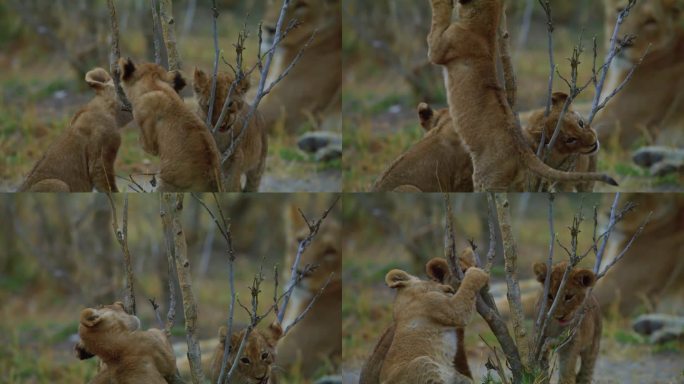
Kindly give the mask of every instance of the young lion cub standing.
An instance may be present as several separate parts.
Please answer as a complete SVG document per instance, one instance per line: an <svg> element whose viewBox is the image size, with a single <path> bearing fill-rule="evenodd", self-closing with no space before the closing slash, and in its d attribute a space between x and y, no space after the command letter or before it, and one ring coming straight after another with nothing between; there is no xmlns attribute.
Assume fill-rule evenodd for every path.
<svg viewBox="0 0 684 384"><path fill-rule="evenodd" d="M95 188L101 192L117 192L114 170L114 163L122 140L117 129L128 123L131 119L130 113L122 111L115 90L113 80L103 68L95 68L86 74L85 81L96 93L95 97L73 117L68 128L47 151L30 172L23 184L19 187L19 191L44 192L90 192Z"/></svg>
<svg viewBox="0 0 684 384"><path fill-rule="evenodd" d="M599 350L602 326L601 314L597 299L592 294L587 301L585 314L575 334L567 344L558 350L559 360L559 384L591 384L594 369ZM549 324L546 334L550 337L558 337L574 324L587 294L588 289L594 285L596 278L592 270L582 269L571 271L560 302ZM550 280L549 293L546 298L540 297L538 307L542 300L547 300L546 309L550 308L558 293L562 278L567 267L567 262L561 262L552 266ZM543 263L534 263L533 270L539 283L544 284L547 273L547 265ZM582 362L579 372L575 374L578 359Z"/></svg>
<svg viewBox="0 0 684 384"><path fill-rule="evenodd" d="M226 190L232 192L242 191L247 192L257 192L265 168L268 151L266 130L264 120L257 110L249 123L243 138L231 156L222 167L226 178ZM244 121L247 117L251 106L243 99L250 86L249 79L243 79L233 90L229 104L229 111L222 126L213 134L219 151L223 153L228 150L232 143L240 134L244 126ZM200 69L195 69L193 83L194 94L198 104L198 115L205 120L209 107L212 78ZM217 78L215 104L211 121L213 126L218 122L223 105L227 97L234 79L233 75L227 72L217 72ZM245 187L241 189L241 177L244 173L246 177Z"/></svg>
<svg viewBox="0 0 684 384"><path fill-rule="evenodd" d="M168 72L158 65L151 63L136 65L129 59L121 58L120 62L122 86L133 107L133 115L141 130L140 139L144 151L161 159L158 191L218 191L220 184L220 158L214 141L203 122L191 111L186 106L174 88L180 89L186 82L178 72Z"/></svg>
<svg viewBox="0 0 684 384"><path fill-rule="evenodd" d="M454 5L452 0L431 0L432 10L432 25L428 37L429 57L432 63L445 67L445 78L450 112L458 132L473 161L473 178L475 191L496 190L520 191L524 189L527 171L548 179L562 181L601 181L617 186L613 179L603 174L562 172L551 168L545 164L530 150L500 87L496 75L496 35L502 10L501 0L459 0L459 21L452 24L451 19Z"/></svg>

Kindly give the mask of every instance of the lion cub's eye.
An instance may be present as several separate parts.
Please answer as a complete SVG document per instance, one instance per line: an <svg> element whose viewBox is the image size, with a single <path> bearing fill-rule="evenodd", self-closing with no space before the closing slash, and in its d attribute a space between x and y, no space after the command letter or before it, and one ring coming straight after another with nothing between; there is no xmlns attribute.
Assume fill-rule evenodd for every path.
<svg viewBox="0 0 684 384"><path fill-rule="evenodd" d="M580 128L584 128L585 126L584 121L581 119L578 120L578 126L579 124Z"/></svg>
<svg viewBox="0 0 684 384"><path fill-rule="evenodd" d="M265 352L263 354L262 352L261 358L262 360L266 360L269 356L269 354Z"/></svg>
<svg viewBox="0 0 684 384"><path fill-rule="evenodd" d="M573 137L569 137L571 138L568 138L564 141L568 144L575 144L577 141L577 139Z"/></svg>
<svg viewBox="0 0 684 384"><path fill-rule="evenodd" d="M570 301L574 296L572 295L565 295L565 301Z"/></svg>
<svg viewBox="0 0 684 384"><path fill-rule="evenodd" d="M240 359L241 363L246 364L250 364L250 359L246 357L244 357Z"/></svg>
<svg viewBox="0 0 684 384"><path fill-rule="evenodd" d="M553 295L549 294L548 297L549 300L554 300L554 299Z"/></svg>

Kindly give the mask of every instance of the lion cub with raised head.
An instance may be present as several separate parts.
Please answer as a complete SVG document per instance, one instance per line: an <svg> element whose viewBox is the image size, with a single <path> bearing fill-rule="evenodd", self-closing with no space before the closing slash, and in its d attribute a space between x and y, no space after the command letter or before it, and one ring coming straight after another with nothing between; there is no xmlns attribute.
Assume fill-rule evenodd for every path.
<svg viewBox="0 0 684 384"><path fill-rule="evenodd" d="M265 330L254 329L249 335L242 355L239 360L237 370L232 379L234 383L253 384L271 384L271 370L276 358L275 346L282 335L283 331L278 323L274 322ZM227 328L222 326L219 330L219 343L214 352L208 372L211 378L211 382L215 383L219 380L227 336ZM245 334L246 329L234 332L230 337L231 353L228 358L226 374L235 360L235 355Z"/></svg>
<svg viewBox="0 0 684 384"><path fill-rule="evenodd" d="M453 0L431 0L432 10L432 22L428 40L428 53L431 63L443 66L450 113L455 122L454 126L472 158L474 189L478 191L524 191L528 171L549 180L564 181L601 181L617 186L615 181L606 175L595 173L571 173L558 171L543 163L530 149L507 102L504 92L499 85L496 74L496 59L498 55L496 44L496 35L502 10L501 0L460 0L458 7L458 22L451 22L454 5Z"/></svg>
<svg viewBox="0 0 684 384"><path fill-rule="evenodd" d="M602 321L598 302L592 293L587 301L585 314L574 337L564 346L558 350L559 360L559 384L587 384L591 383L596 360L599 352L602 325ZM571 272L564 290L564 294L547 328L547 337L558 337L575 323L576 318L580 313L581 307L585 300L588 289L594 285L596 278L593 272L587 269L576 269ZM546 307L548 311L558 293L562 278L567 266L567 262L561 262L552 266L550 280L549 293L546 298L540 297L537 306L541 307L541 300L547 300ZM547 273L547 265L543 263L536 263L532 266L537 279L543 286ZM577 360L581 361L580 371L576 373ZM548 351L545 351L545 359L548 359Z"/></svg>
<svg viewBox="0 0 684 384"><path fill-rule="evenodd" d="M266 130L264 121L260 113L256 111L249 123L243 138L231 156L222 167L226 181L225 186L227 191L257 192L265 167L268 151ZM232 142L241 132L248 114L251 107L244 99L246 93L250 87L249 79L244 79L234 87L229 104L229 111L222 126L213 135L220 153L223 154L230 147ZM193 85L194 94L198 104L198 114L204 121L208 112L210 100L212 77L196 67L194 74ZM222 107L228 95L231 86L235 79L233 75L227 72L217 72L217 78L215 102L211 121L214 126L219 119ZM245 187L241 189L241 177L244 173L246 180Z"/></svg>
<svg viewBox="0 0 684 384"><path fill-rule="evenodd" d="M466 326L474 312L477 291L487 284L489 278L487 273L477 268L469 268L457 292L451 286L432 281L424 281L401 270L392 270L385 276L386 283L389 287L397 290L394 306L393 315L396 326L393 341L388 351L380 373L380 383L404 384L427 383L444 384L471 383L470 379L457 371L454 365L454 358L457 343L456 328Z"/></svg>
<svg viewBox="0 0 684 384"><path fill-rule="evenodd" d="M103 68L95 68L86 74L85 81L97 94L89 103L78 111L71 120L69 128L49 147L45 154L33 168L19 188L19 192L90 192L95 188L101 192L117 192L114 164L121 141L118 129L128 123L132 118L131 113L122 111L115 90L113 80Z"/></svg>
<svg viewBox="0 0 684 384"><path fill-rule="evenodd" d="M168 72L160 66L153 63L134 64L131 60L121 58L119 62L122 86L133 107L133 116L140 129L140 141L144 151L151 155L160 157L161 162L160 166L158 191L218 191L220 186L220 160L215 141L204 124L195 113L187 108L176 91L184 87L185 81L179 72Z"/></svg>
<svg viewBox="0 0 684 384"><path fill-rule="evenodd" d="M103 368L90 383L98 383L165 384L174 380L176 372L176 365L173 352L164 331L158 329L140 330L140 322L138 318L125 312L121 302L99 308L87 308L82 311L80 316L79 335L82 341L76 347L77 355L82 358L87 358L93 355L98 356L107 367Z"/></svg>

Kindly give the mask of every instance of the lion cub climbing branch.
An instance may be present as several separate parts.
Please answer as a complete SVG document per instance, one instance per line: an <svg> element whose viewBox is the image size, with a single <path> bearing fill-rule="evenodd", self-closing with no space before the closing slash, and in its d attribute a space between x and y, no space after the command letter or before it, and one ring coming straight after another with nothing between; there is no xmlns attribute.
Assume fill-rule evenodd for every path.
<svg viewBox="0 0 684 384"><path fill-rule="evenodd" d="M613 185L618 185L613 179L606 175L595 173L571 173L558 171L545 164L530 150L511 110L496 77L496 35L502 11L502 0L460 0L458 7L459 20L455 23L451 22L454 4L452 0L431 0L432 10L432 24L427 40L431 62L445 67L445 77L450 113L456 122L455 126L473 161L474 190L524 191L528 171L547 179L561 181L600 181Z"/></svg>
<svg viewBox="0 0 684 384"><path fill-rule="evenodd" d="M398 290L394 305L393 315L396 326L393 340L385 358L380 374L380 383L404 384L415 383L434 383L438 384L471 383L470 379L457 371L454 365L454 356L457 342L456 329L465 326L470 320L475 309L476 294L488 281L488 274L477 268L469 268L457 292L449 285L444 285L434 281L424 281L401 270L392 270L385 276L386 283L389 287Z"/></svg>
<svg viewBox="0 0 684 384"><path fill-rule="evenodd" d="M158 191L218 191L220 186L220 161L218 151L214 140L199 117L192 111L187 108L177 92L185 86L185 79L176 71L168 72L160 66L152 63L135 64L129 59L121 58L119 62L122 86L133 107L133 116L140 129L140 141L144 151L161 159Z"/></svg>

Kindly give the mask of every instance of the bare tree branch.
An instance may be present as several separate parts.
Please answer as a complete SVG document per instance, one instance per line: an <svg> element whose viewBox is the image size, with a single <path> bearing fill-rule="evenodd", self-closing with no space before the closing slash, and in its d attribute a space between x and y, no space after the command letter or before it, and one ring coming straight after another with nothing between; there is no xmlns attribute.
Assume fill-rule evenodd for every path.
<svg viewBox="0 0 684 384"><path fill-rule="evenodd" d="M117 95L122 105L122 110L132 112L132 107L121 87L120 82L120 69L118 65L118 61L121 55L119 45L119 29L116 9L114 4L114 0L107 0L109 11L111 34L110 70L114 82Z"/></svg>
<svg viewBox="0 0 684 384"><path fill-rule="evenodd" d="M124 259L125 281L125 287L124 306L127 313L134 315L136 314L136 307L133 283L134 279L130 251L128 245L128 231L127 227L128 223L128 194L124 193L124 201L122 227L119 229L115 204L111 193L107 193L112 213L112 227L123 254Z"/></svg>
<svg viewBox="0 0 684 384"><path fill-rule="evenodd" d="M180 70L182 65L180 57L177 48L177 44L175 32L175 20L173 16L173 4L172 0L159 0L161 25L162 33L167 52L169 66L169 70Z"/></svg>

